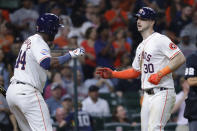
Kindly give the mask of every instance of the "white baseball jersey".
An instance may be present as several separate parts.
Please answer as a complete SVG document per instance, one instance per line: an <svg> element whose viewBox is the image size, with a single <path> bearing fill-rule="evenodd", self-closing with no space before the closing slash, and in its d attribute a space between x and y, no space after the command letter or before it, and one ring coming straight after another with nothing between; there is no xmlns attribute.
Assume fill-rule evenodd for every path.
<svg viewBox="0 0 197 131"><path fill-rule="evenodd" d="M137 48L135 58L132 64L132 67L136 70L141 71L141 75L142 89L147 89L155 87L159 87L174 88L174 83L172 77L172 73L169 74L163 77L158 85L151 84L148 80L148 79L152 73L153 74L156 73L163 68L168 65L169 61L180 52L180 49L167 37L163 35L156 32L152 34L147 38L141 42Z"/></svg>
<svg viewBox="0 0 197 131"><path fill-rule="evenodd" d="M51 57L50 53L50 49L47 44L42 38L40 35L36 34L34 35L29 37L23 44L20 50L16 63L14 71L14 75L11 80L12 81L16 80L19 81L30 84L31 85L35 87L41 92L43 92L43 90L46 80L47 77L46 70L40 66L40 62L44 59L48 57Z"/></svg>

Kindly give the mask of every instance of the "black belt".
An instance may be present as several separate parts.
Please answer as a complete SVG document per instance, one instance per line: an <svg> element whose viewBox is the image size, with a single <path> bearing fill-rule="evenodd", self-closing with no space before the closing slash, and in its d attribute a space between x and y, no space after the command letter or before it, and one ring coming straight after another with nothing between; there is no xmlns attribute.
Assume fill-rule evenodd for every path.
<svg viewBox="0 0 197 131"><path fill-rule="evenodd" d="M33 86L33 85L19 81L17 81L16 84L20 84L32 86L32 87L37 88Z"/></svg>
<svg viewBox="0 0 197 131"><path fill-rule="evenodd" d="M144 89L143 92L145 92L149 95L154 95L155 94L154 89L155 88L150 88L152 89ZM162 87L158 88L161 90L159 91L168 90L168 88Z"/></svg>
<svg viewBox="0 0 197 131"><path fill-rule="evenodd" d="M16 84L21 84L26 85L27 83L22 82L18 81L17 80Z"/></svg>

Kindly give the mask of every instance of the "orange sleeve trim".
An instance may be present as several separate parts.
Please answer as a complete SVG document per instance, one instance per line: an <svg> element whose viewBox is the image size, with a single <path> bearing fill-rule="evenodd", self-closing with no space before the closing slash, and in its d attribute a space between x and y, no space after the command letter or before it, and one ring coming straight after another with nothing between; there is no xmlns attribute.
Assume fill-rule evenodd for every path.
<svg viewBox="0 0 197 131"><path fill-rule="evenodd" d="M170 60L174 58L176 55L180 53L180 50L178 51L171 56L170 59Z"/></svg>
<svg viewBox="0 0 197 131"><path fill-rule="evenodd" d="M48 56L44 56L46 57L41 58L39 62L40 65L40 62L46 58L51 58Z"/></svg>
<svg viewBox="0 0 197 131"><path fill-rule="evenodd" d="M121 71L114 71L112 72L112 76L115 78L126 79L137 78L141 73L140 72L135 70L136 69L131 68L129 69L128 69Z"/></svg>
<svg viewBox="0 0 197 131"><path fill-rule="evenodd" d="M161 73L162 77L172 72L169 66L164 67L161 71L160 69L160 71L162 74Z"/></svg>

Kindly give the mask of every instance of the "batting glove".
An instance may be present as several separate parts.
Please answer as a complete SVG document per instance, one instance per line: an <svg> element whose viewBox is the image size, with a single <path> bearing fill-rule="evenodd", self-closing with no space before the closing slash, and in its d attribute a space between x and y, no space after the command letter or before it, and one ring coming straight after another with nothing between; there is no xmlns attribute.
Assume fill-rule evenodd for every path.
<svg viewBox="0 0 197 131"><path fill-rule="evenodd" d="M72 51L69 51L69 55L70 54L72 58L75 58L79 56L83 56L85 54L85 50L82 48L78 48Z"/></svg>
<svg viewBox="0 0 197 131"><path fill-rule="evenodd" d="M158 85L163 76L163 75L160 71L156 73L151 75L148 80L149 82L155 85Z"/></svg>
<svg viewBox="0 0 197 131"><path fill-rule="evenodd" d="M112 78L112 75L113 71L109 68L97 68L96 70L96 74L98 74L103 78L107 79Z"/></svg>

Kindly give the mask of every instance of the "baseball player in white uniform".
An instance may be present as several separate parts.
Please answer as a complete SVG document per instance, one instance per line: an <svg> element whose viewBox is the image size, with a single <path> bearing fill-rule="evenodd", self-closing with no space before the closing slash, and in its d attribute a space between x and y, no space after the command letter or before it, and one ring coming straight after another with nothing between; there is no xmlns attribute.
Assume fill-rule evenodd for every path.
<svg viewBox="0 0 197 131"><path fill-rule="evenodd" d="M70 51L63 56L57 57L51 57L50 53L50 49L46 41L53 41L54 37L58 30L61 25L59 23L59 19L55 14L47 13L40 16L37 21L37 34L31 36L24 41L20 50L16 63L14 71L14 75L11 79L11 83L7 91L6 96L7 101L11 111L12 111L16 118L20 128L23 131L52 131L52 126L49 113L48 108L41 94L47 78L46 71L50 69L50 67L57 65L63 64L72 58L83 55L84 54L84 50L80 48L75 49L74 51Z"/></svg>
<svg viewBox="0 0 197 131"><path fill-rule="evenodd" d="M135 16L137 17L137 27L143 38L143 40L138 46L136 51L136 55L132 64L132 68L121 71L113 71L108 68L101 68L97 69L97 74L99 74L104 78L119 78L124 79L137 78L141 73L141 81L142 89L144 93L144 97L141 110L141 131L163 131L165 126L171 115L172 109L174 105L175 101L176 94L175 93L173 80L172 76L172 72L182 65L185 61L185 57L180 50L169 38L164 35L154 32L153 27L155 23L156 14L154 10L148 7L142 7Z"/></svg>

